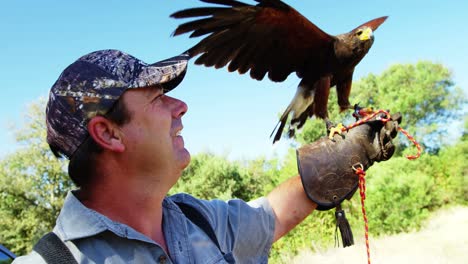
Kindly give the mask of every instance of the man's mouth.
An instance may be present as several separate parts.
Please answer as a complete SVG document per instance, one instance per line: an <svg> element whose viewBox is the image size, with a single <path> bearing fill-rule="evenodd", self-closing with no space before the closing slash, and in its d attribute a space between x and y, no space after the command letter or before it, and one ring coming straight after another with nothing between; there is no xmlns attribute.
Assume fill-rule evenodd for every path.
<svg viewBox="0 0 468 264"><path fill-rule="evenodd" d="M177 136L181 136L181 131L182 133L183 128L181 128L177 130L174 136L177 137Z"/></svg>

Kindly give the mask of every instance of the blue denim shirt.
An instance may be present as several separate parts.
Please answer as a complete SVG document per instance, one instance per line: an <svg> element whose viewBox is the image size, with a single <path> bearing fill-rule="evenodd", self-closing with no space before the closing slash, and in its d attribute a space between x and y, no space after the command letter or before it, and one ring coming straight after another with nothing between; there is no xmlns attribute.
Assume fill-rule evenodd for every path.
<svg viewBox="0 0 468 264"><path fill-rule="evenodd" d="M236 263L267 263L270 249L273 241L274 229L274 214L266 198L260 198L249 203L236 199L228 201L215 200L209 201L197 199L187 194L179 194L167 197L163 202L163 228L169 253L165 252L156 242L125 224L116 222L97 212L86 207L70 192L67 196L63 207L53 231L63 240L79 263L227 263L218 248L202 230L185 217L175 202L180 202L188 204L196 208L208 221L212 225L221 248L228 258L234 259ZM34 251L27 255L16 259L13 263L45 263L39 254Z"/></svg>

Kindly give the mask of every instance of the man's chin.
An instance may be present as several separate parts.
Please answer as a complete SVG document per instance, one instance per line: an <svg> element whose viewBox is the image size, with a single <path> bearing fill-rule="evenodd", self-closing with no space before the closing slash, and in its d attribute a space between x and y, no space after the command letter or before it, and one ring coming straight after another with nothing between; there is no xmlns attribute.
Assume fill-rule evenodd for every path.
<svg viewBox="0 0 468 264"><path fill-rule="evenodd" d="M189 165L191 160L191 156L188 150L184 148L183 149L179 155L180 168L183 170L184 169Z"/></svg>

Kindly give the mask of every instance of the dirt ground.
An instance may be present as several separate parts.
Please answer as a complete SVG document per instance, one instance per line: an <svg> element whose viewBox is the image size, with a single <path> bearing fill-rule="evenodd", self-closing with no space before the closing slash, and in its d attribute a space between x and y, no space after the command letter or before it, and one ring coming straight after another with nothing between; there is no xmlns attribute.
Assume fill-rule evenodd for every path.
<svg viewBox="0 0 468 264"><path fill-rule="evenodd" d="M455 207L448 209L444 209L435 213L422 230L417 232L402 234L375 239L370 238L370 245L371 263L380 264L386 264L395 263L402 264L407 263L416 264L420 264L468 263L468 207ZM335 248L319 253L303 252L296 257L292 263L296 263L345 264L363 264L367 263L367 258L364 238L357 241L356 245L346 248Z"/></svg>

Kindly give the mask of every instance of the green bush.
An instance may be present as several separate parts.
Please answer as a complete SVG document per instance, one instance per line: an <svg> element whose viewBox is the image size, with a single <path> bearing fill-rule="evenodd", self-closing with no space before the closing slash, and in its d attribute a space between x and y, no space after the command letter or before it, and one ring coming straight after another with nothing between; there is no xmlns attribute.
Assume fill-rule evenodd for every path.
<svg viewBox="0 0 468 264"><path fill-rule="evenodd" d="M233 198L238 198L248 201L264 195L264 185L270 185L269 178L264 177L261 169L263 164L260 160L256 162L260 164L251 165L250 169L242 165L238 162L229 162L226 158L207 153L204 153L193 156L189 167L183 173L181 178L171 190L171 194L183 192L188 193L198 198L205 199L218 199L227 200Z"/></svg>
<svg viewBox="0 0 468 264"><path fill-rule="evenodd" d="M407 161L403 158L398 158L378 169L371 170L368 174L373 176L369 181L367 185L367 198L365 204L369 221L369 232L374 235L397 233L419 228L420 224L428 215L429 209L438 206L438 199L432 194L435 187L434 179L429 175L425 174L418 170L412 171L403 171ZM360 204L360 196L356 195L358 202Z"/></svg>
<svg viewBox="0 0 468 264"><path fill-rule="evenodd" d="M303 249L309 249L314 251L320 249L326 248L334 244L335 230L334 210L323 212L315 211L294 229L275 243L270 254L270 263L286 263L296 255Z"/></svg>
<svg viewBox="0 0 468 264"><path fill-rule="evenodd" d="M366 182L367 190L365 204L369 222L369 231L371 235L391 234L419 229L423 220L427 218L430 212L450 204L466 204L468 194L466 185L468 166L466 162L466 143L462 142L454 146L446 148L436 155L423 154L419 159L410 161L403 157L395 157L388 161L376 164L367 171ZM363 226L359 190L349 206L350 214L350 221L352 226Z"/></svg>

